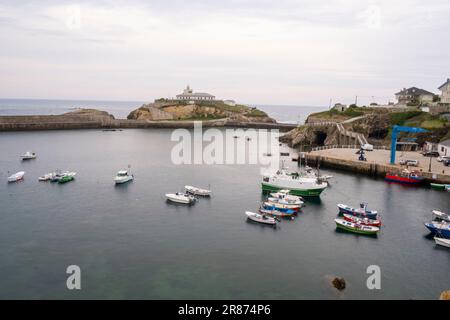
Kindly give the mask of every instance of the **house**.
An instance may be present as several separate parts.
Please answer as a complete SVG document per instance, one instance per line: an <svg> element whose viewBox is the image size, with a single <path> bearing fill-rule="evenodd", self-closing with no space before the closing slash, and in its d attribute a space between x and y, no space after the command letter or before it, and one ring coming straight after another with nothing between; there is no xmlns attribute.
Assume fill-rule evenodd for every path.
<svg viewBox="0 0 450 320"><path fill-rule="evenodd" d="M398 101L398 105L420 105L428 103L433 102L434 94L426 90L415 87L412 87L407 89L405 88L402 90L396 93L395 95Z"/></svg>
<svg viewBox="0 0 450 320"><path fill-rule="evenodd" d="M438 151L441 157L442 156L450 156L450 139L448 139L439 143L438 144Z"/></svg>
<svg viewBox="0 0 450 320"><path fill-rule="evenodd" d="M430 107L426 106L422 106L418 108L423 112L428 112L429 114L430 110Z"/></svg>
<svg viewBox="0 0 450 320"><path fill-rule="evenodd" d="M236 104L237 103L233 100L225 100L223 101L226 105L231 106L235 106Z"/></svg>
<svg viewBox="0 0 450 320"><path fill-rule="evenodd" d="M340 111L338 112L343 112L348 108L347 105L342 104L340 103L336 103L333 108L335 110Z"/></svg>
<svg viewBox="0 0 450 320"><path fill-rule="evenodd" d="M181 94L176 95L177 100L181 100L196 101L200 100L203 101L213 101L215 100L215 96L208 93L193 92L193 91L188 85L183 91L183 93Z"/></svg>
<svg viewBox="0 0 450 320"><path fill-rule="evenodd" d="M423 151L434 152L434 151L438 151L438 144L433 142L426 141L424 144L423 149Z"/></svg>
<svg viewBox="0 0 450 320"><path fill-rule="evenodd" d="M438 88L441 92L440 97L440 103L445 104L450 104L450 80L448 77L447 81Z"/></svg>

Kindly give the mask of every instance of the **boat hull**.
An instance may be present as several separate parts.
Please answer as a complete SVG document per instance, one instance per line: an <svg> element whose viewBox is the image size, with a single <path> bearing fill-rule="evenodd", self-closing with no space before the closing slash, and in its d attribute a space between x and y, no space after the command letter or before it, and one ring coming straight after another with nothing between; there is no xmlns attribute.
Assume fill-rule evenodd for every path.
<svg viewBox="0 0 450 320"><path fill-rule="evenodd" d="M327 188L325 187L310 189L303 189L291 188L293 187L288 188L285 186L278 186L268 183L262 182L262 188L263 192L277 192L281 190L289 189L290 190L290 194L298 196L316 197L321 195L320 194Z"/></svg>
<svg viewBox="0 0 450 320"><path fill-rule="evenodd" d="M414 185L418 185L422 183L424 181L421 179L415 179L404 177L392 175L386 175L385 178L385 180L389 182L393 182L403 184Z"/></svg>
<svg viewBox="0 0 450 320"><path fill-rule="evenodd" d="M445 190L446 186L447 185L443 184L430 183L430 187L435 190Z"/></svg>
<svg viewBox="0 0 450 320"><path fill-rule="evenodd" d="M366 217L370 219L375 220L377 217L377 213L365 212L360 212L353 208L347 208L339 207L338 205L339 212L342 214L347 214L358 217Z"/></svg>
<svg viewBox="0 0 450 320"><path fill-rule="evenodd" d="M450 239L446 239L437 237L434 237L435 243L438 245L444 246L445 247L450 248Z"/></svg>
<svg viewBox="0 0 450 320"><path fill-rule="evenodd" d="M443 224L443 227L438 227L440 226L432 223L425 223L425 225L430 232L435 235L439 235L440 237L449 238L450 238L450 228L446 227L445 228L445 224Z"/></svg>
<svg viewBox="0 0 450 320"><path fill-rule="evenodd" d="M357 228L345 225L338 221L338 219L335 220L336 226L337 228L343 230L354 233L358 234L367 235L375 235L378 233L379 229L380 228L372 227L370 228L373 230L369 230L361 228Z"/></svg>

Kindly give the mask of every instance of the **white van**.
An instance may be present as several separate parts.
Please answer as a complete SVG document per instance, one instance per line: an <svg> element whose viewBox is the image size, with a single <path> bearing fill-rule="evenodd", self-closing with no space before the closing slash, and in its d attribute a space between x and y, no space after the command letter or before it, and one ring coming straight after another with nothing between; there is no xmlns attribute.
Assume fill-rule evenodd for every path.
<svg viewBox="0 0 450 320"><path fill-rule="evenodd" d="M361 148L366 151L373 151L374 149L373 145L367 143L367 144L362 145Z"/></svg>

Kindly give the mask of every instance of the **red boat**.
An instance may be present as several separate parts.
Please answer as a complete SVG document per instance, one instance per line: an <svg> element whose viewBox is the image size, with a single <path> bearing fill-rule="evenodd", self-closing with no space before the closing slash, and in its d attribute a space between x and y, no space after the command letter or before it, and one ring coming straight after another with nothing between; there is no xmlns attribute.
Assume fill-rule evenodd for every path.
<svg viewBox="0 0 450 320"><path fill-rule="evenodd" d="M349 214L344 214L344 220L349 221L347 222L358 223L364 225L377 227L381 227L381 225L382 225L380 220L357 217Z"/></svg>
<svg viewBox="0 0 450 320"><path fill-rule="evenodd" d="M385 177L386 182L387 181L394 182L405 184L421 184L424 178L420 175L420 173L416 171L410 171L405 169L399 174L392 174L388 172Z"/></svg>

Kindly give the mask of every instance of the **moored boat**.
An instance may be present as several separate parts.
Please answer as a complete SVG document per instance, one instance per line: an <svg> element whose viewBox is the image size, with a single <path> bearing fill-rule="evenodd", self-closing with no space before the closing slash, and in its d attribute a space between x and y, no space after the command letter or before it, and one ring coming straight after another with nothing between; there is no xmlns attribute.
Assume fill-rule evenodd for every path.
<svg viewBox="0 0 450 320"><path fill-rule="evenodd" d="M337 228L351 232L360 234L371 235L376 235L379 231L380 230L378 227L365 225L351 222L341 219L334 219Z"/></svg>
<svg viewBox="0 0 450 320"><path fill-rule="evenodd" d="M263 191L272 192L279 191L285 189L289 189L291 194L295 195L306 196L319 196L328 186L328 184L316 178L309 177L305 177L288 174L283 170L276 172L276 174L263 176L261 184Z"/></svg>
<svg viewBox="0 0 450 320"><path fill-rule="evenodd" d="M25 154L21 155L22 160L28 160L35 159L36 157L36 153L34 152L27 151Z"/></svg>
<svg viewBox="0 0 450 320"><path fill-rule="evenodd" d="M58 183L63 184L74 180L74 175L68 174L61 176L59 180L58 179Z"/></svg>
<svg viewBox="0 0 450 320"><path fill-rule="evenodd" d="M271 207L277 210L282 211L291 210L295 211L299 211L301 206L299 205L289 205L281 204L267 201L263 203L264 208L265 207Z"/></svg>
<svg viewBox="0 0 450 320"><path fill-rule="evenodd" d="M433 234L440 236L438 237L450 238L450 223L446 222L436 222L434 221L429 223L425 223L425 225L429 231Z"/></svg>
<svg viewBox="0 0 450 320"><path fill-rule="evenodd" d="M196 200L197 199L193 196L186 193L176 192L178 193L169 193L165 195L168 200L174 202L184 204L191 204L195 202Z"/></svg>
<svg viewBox="0 0 450 320"><path fill-rule="evenodd" d="M450 222L450 214L442 212L443 211L436 210L432 210L432 219L436 221L443 221Z"/></svg>
<svg viewBox="0 0 450 320"><path fill-rule="evenodd" d="M450 248L450 239L443 238L437 237L435 235L434 239L436 244L439 245L449 248Z"/></svg>
<svg viewBox="0 0 450 320"><path fill-rule="evenodd" d="M197 187L186 185L185 188L186 192L187 192L194 195L203 196L210 196L211 194L211 190L199 188Z"/></svg>
<svg viewBox="0 0 450 320"><path fill-rule="evenodd" d="M360 217L365 217L371 219L376 219L377 217L378 212L375 210L368 210L367 207L367 203L361 203L359 208L354 208L344 204L338 204L337 206L339 210L340 213L344 214L348 214Z"/></svg>
<svg viewBox="0 0 450 320"><path fill-rule="evenodd" d="M343 214L344 220L349 221L347 222L359 223L365 225L379 227L381 227L381 221L379 220L366 218L354 216L354 215L347 214Z"/></svg>
<svg viewBox="0 0 450 320"><path fill-rule="evenodd" d="M47 181L51 180L52 176L52 174L50 173L46 173L48 174L44 174L44 175L39 177L38 180L39 181Z"/></svg>
<svg viewBox="0 0 450 320"><path fill-rule="evenodd" d="M410 171L406 169L399 174L387 173L386 172L385 180L389 182L394 182L404 184L410 184L415 185L420 184L422 183L424 178L423 178L419 172L415 171Z"/></svg>
<svg viewBox="0 0 450 320"><path fill-rule="evenodd" d="M129 172L131 171L127 170L121 170L119 171L118 171L114 179L115 184L123 184L133 180L134 179L134 175Z"/></svg>
<svg viewBox="0 0 450 320"><path fill-rule="evenodd" d="M269 217L263 214L253 213L255 212L246 211L245 213L250 220L260 223L265 224L271 225L275 226L276 225L278 221L274 218L273 217Z"/></svg>
<svg viewBox="0 0 450 320"><path fill-rule="evenodd" d="M23 171L19 171L21 172L18 172L8 177L8 182L14 182L22 180L24 178L25 172Z"/></svg>
<svg viewBox="0 0 450 320"><path fill-rule="evenodd" d="M448 192L450 192L450 184L445 186L445 190Z"/></svg>
<svg viewBox="0 0 450 320"><path fill-rule="evenodd" d="M290 217L294 216L297 212L293 210L286 210L282 211L278 210L274 207L268 206L262 206L259 210L260 213L263 214L274 216L285 217Z"/></svg>
<svg viewBox="0 0 450 320"><path fill-rule="evenodd" d="M271 197L287 201L288 202L304 202L304 199L300 196L298 196L290 194L290 190L284 189L282 190L277 191L279 192L270 193L270 197Z"/></svg>
<svg viewBox="0 0 450 320"><path fill-rule="evenodd" d="M446 187L446 185L445 184L431 183L430 182L430 187L435 190L440 190L444 191Z"/></svg>

